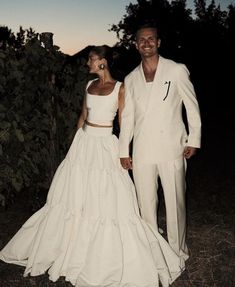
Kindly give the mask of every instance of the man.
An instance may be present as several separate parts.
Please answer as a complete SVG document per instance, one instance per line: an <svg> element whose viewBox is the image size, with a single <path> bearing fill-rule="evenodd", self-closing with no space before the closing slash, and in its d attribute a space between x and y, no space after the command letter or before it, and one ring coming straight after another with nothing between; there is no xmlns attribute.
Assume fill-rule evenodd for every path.
<svg viewBox="0 0 235 287"><path fill-rule="evenodd" d="M157 53L160 45L157 28L152 26L144 26L137 30L136 39L136 45L142 60L139 66L132 71L125 79L125 106L122 114L121 129L119 138L120 142L120 158L123 168L131 170L133 164L133 174L137 192L141 214L143 218L153 229L157 230L157 212L158 199L157 195L158 179L160 177L165 199L168 242L175 252L185 261L188 257L188 250L185 242L186 226L185 194L186 186L185 180L186 164L186 159L190 159L200 147L201 129L200 111L193 86L189 78L189 73L185 65L164 58ZM189 133L187 134L182 115L183 104L186 109ZM133 137L133 162L129 154L129 145Z"/></svg>

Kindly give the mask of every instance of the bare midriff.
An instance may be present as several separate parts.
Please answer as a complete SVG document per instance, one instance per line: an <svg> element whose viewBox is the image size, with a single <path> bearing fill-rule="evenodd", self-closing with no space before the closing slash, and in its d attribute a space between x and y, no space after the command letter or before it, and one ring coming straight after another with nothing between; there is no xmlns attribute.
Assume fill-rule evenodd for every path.
<svg viewBox="0 0 235 287"><path fill-rule="evenodd" d="M97 127L104 128L109 128L113 126L111 125L102 125L91 123L87 121L86 120L86 124L89 126Z"/></svg>

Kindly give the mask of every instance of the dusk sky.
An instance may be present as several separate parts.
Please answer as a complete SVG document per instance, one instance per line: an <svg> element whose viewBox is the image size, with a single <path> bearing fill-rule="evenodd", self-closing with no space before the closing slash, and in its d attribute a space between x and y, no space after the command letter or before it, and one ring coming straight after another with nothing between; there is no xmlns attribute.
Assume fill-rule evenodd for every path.
<svg viewBox="0 0 235 287"><path fill-rule="evenodd" d="M46 32L53 32L54 45L58 45L63 53L72 55L89 45L99 45L104 44L113 45L117 42L116 33L108 31L112 24L118 24L126 12L126 7L130 2L134 4L138 1L135 0L0 0L0 26L7 26L14 32L18 32L21 25L24 29L33 28L37 33ZM216 0L216 4L220 3L222 10L225 10L229 4L235 4L235 0ZM188 8L193 9L193 0L188 0ZM212 2L208 0L207 3Z"/></svg>

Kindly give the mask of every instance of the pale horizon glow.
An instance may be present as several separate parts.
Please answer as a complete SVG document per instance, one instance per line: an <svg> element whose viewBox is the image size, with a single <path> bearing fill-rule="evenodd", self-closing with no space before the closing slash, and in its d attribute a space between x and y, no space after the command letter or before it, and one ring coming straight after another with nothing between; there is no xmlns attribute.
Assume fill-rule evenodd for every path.
<svg viewBox="0 0 235 287"><path fill-rule="evenodd" d="M19 31L20 25L24 29L32 28L36 33L49 32L53 33L53 43L61 48L59 50L66 54L72 55L89 45L99 45L106 44L112 46L118 41L116 33L108 31L113 24L118 24L126 13L126 7L131 3L136 4L138 0L50 0L0 0L0 26L6 26L15 33ZM229 4L235 4L235 0L215 0L216 4L220 4L222 10L225 10ZM187 0L188 8L193 9L194 5L192 0ZM211 1L207 1L209 4Z"/></svg>

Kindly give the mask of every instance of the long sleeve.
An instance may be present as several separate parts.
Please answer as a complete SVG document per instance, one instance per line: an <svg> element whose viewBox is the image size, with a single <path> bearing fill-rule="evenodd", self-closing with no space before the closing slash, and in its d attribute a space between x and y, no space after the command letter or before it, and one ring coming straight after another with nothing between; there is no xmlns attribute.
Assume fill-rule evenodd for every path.
<svg viewBox="0 0 235 287"><path fill-rule="evenodd" d="M134 110L133 95L131 87L129 82L125 79L124 83L125 89L125 101L124 108L121 115L121 125L119 137L119 154L120 158L129 157L129 146L131 141L133 137L134 129Z"/></svg>
<svg viewBox="0 0 235 287"><path fill-rule="evenodd" d="M189 72L185 65L182 64L178 72L178 87L180 95L181 96L186 110L189 132L187 145L193 147L200 148L201 144L201 120L199 107L194 88L192 83L190 80L189 76Z"/></svg>

